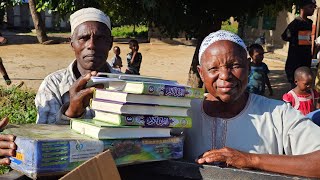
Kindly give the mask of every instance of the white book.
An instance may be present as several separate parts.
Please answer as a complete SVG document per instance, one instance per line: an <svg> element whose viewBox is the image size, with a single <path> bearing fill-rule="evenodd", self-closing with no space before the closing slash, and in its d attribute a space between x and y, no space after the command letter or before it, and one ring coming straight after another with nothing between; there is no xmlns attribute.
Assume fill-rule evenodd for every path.
<svg viewBox="0 0 320 180"><path fill-rule="evenodd" d="M151 104L156 105L171 106L186 107L190 107L191 105L191 99L189 98L180 97L162 96L149 95L137 94L132 94L124 92L118 91L106 90L100 89L96 89L94 93L94 98L98 99L102 99L121 102L125 103L128 102L134 103Z"/></svg>
<svg viewBox="0 0 320 180"><path fill-rule="evenodd" d="M120 114L127 114L144 115L165 116L188 116L187 112L189 108L182 107L164 106L148 104L139 103L123 102L114 101L101 99L92 99L91 102L91 109L107 112L115 113Z"/></svg>
<svg viewBox="0 0 320 180"><path fill-rule="evenodd" d="M70 125L71 125L71 129L81 134L82 134L98 139L120 139L143 138L166 137L170 137L170 128L145 128L138 126L119 126L110 124L96 120L88 119L72 119Z"/></svg>

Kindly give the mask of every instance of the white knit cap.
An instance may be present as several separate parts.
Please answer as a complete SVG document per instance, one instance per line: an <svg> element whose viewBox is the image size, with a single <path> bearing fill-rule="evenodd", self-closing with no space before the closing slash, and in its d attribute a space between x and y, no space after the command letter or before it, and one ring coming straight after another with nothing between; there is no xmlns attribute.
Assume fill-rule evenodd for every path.
<svg viewBox="0 0 320 180"><path fill-rule="evenodd" d="M109 17L104 13L100 10L95 8L83 8L73 13L70 17L71 31L71 35L72 35L76 27L81 24L88 21L97 21L106 24L107 26L110 30L111 32L111 22Z"/></svg>
<svg viewBox="0 0 320 180"><path fill-rule="evenodd" d="M247 53L247 48L245 44L241 38L237 35L228 31L224 30L220 30L209 34L202 42L200 47L198 56L199 58L199 65L202 55L207 48L212 44L215 42L225 40L233 42L241 46Z"/></svg>

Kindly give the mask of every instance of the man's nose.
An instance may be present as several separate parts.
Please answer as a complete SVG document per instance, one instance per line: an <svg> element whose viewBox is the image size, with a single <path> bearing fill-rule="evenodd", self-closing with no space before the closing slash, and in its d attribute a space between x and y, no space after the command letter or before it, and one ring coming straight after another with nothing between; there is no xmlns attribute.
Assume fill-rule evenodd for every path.
<svg viewBox="0 0 320 180"><path fill-rule="evenodd" d="M87 42L87 48L90 49L95 49L95 40L93 36L91 36L89 40Z"/></svg>
<svg viewBox="0 0 320 180"><path fill-rule="evenodd" d="M232 76L231 69L227 67L223 66L224 67L220 67L219 70L219 79L224 80L229 80Z"/></svg>

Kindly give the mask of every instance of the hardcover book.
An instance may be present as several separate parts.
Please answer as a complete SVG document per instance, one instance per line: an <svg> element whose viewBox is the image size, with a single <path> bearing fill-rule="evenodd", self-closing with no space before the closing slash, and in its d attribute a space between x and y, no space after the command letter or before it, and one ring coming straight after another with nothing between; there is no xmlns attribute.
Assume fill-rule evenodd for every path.
<svg viewBox="0 0 320 180"><path fill-rule="evenodd" d="M184 138L180 136L181 137L159 138L137 139L123 140L103 141L105 148L110 149L115 160L117 165L124 165L138 163L155 161L171 159L179 159L183 157L183 142Z"/></svg>
<svg viewBox="0 0 320 180"><path fill-rule="evenodd" d="M21 172L26 175L34 179L46 175L53 175L64 174L78 166L87 160L102 152L103 150L110 149L112 153L117 165L122 165L136 163L182 158L183 154L183 137L154 138L136 139L106 140L97 140L74 132L70 130L69 126L65 125L47 125L30 124L26 125L21 125L17 128L4 129L4 133L8 134L12 134L16 136L17 151L15 157L10 157L11 161L11 168Z"/></svg>
<svg viewBox="0 0 320 180"><path fill-rule="evenodd" d="M126 92L136 94L140 94L162 96L182 97L191 98L203 98L204 90L201 88L194 88L187 86L179 84L175 81L162 79L153 77L134 75L119 74L103 73L98 73L99 76L92 77L90 81L87 83L87 87L96 85L97 84L103 84L106 89Z"/></svg>
<svg viewBox="0 0 320 180"><path fill-rule="evenodd" d="M125 81L127 82L123 84L110 82L108 86L110 90L118 90L129 93L138 94L152 95L161 96L179 97L192 98L203 98L204 92L205 91L201 88L194 88L186 86L179 84L172 84L155 82L129 81Z"/></svg>
<svg viewBox="0 0 320 180"><path fill-rule="evenodd" d="M98 139L131 139L135 138L158 137L170 137L170 129L168 128L145 128L138 126L119 126L104 122L96 120L88 119L72 119L70 125L71 129L81 134L82 134Z"/></svg>
<svg viewBox="0 0 320 180"><path fill-rule="evenodd" d="M143 103L121 102L102 99L92 99L90 105L91 109L120 114L131 114L144 115L149 114L147 115L162 116L188 116L187 112L189 108L182 107L164 106L148 104Z"/></svg>
<svg viewBox="0 0 320 180"><path fill-rule="evenodd" d="M102 99L121 102L125 103L126 102L136 103L151 104L169 106L190 107L191 99L189 98L182 98L184 97L179 98L166 96L156 96L150 95L134 94L130 94L125 92L108 90L98 89L96 89L93 97L97 99Z"/></svg>
<svg viewBox="0 0 320 180"><path fill-rule="evenodd" d="M112 124L119 125L135 126L156 127L163 127L184 128L191 128L192 126L192 120L190 117L168 116L163 116L141 115L119 114L118 114L99 111L95 111L95 115L94 119Z"/></svg>
<svg viewBox="0 0 320 180"><path fill-rule="evenodd" d="M147 82L165 83L168 84L178 84L177 81L169 80L162 79L157 77L146 76L136 75L124 74L118 73L120 74L108 73L102 73L100 72L96 75L98 76L91 77L86 86L89 87L93 86L97 84L103 84L105 88L108 88L109 84L113 84L113 86L122 87L125 85L126 81L130 81Z"/></svg>
<svg viewBox="0 0 320 180"><path fill-rule="evenodd" d="M172 80L168 80L158 77L149 76L137 75L130 74L116 73L107 73L99 72L97 75L97 77L113 78L126 81L134 81L151 82L165 83L172 84L177 84L177 81Z"/></svg>

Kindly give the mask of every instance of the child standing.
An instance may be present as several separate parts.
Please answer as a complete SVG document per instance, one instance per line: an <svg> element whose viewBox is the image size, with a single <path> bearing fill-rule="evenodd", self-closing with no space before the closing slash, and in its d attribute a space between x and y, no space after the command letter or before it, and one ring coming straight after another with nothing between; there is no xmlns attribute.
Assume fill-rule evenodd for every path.
<svg viewBox="0 0 320 180"><path fill-rule="evenodd" d="M296 87L287 93L283 95L283 101L284 101L291 104L294 108L298 110L303 114L305 115L319 108L319 93L312 88L313 78L313 76L310 68L305 66L297 68L294 74L294 81L296 85Z"/></svg>
<svg viewBox="0 0 320 180"><path fill-rule="evenodd" d="M127 54L127 58L128 68L127 68L125 73L128 74L133 74L140 75L140 73L139 73L142 60L142 56L140 52L138 52L139 48L139 45L137 40L130 40L129 43L129 49L131 49L131 52Z"/></svg>
<svg viewBox="0 0 320 180"><path fill-rule="evenodd" d="M121 67L123 66L122 64L122 60L120 56L120 48L117 46L116 45L113 49L113 51L115 55L112 59L111 62L111 67L115 70L121 72Z"/></svg>
<svg viewBox="0 0 320 180"><path fill-rule="evenodd" d="M283 40L289 42L289 47L288 54L285 66L285 70L287 77L292 89L295 87L294 77L294 73L297 68L304 66L311 67L312 55L312 31L313 21L307 17L312 16L317 6L316 4L316 0L298 0L298 7L300 7L300 15L293 20L287 27L281 36Z"/></svg>
<svg viewBox="0 0 320 180"><path fill-rule="evenodd" d="M248 48L249 54L252 60L250 63L250 68L249 79L247 89L248 92L253 93L260 95L264 95L265 91L265 86L266 84L269 90L269 95L272 96L273 94L273 90L272 90L268 76L269 71L268 66L264 63L262 62L264 57L264 50L262 46L258 44L253 44Z"/></svg>

